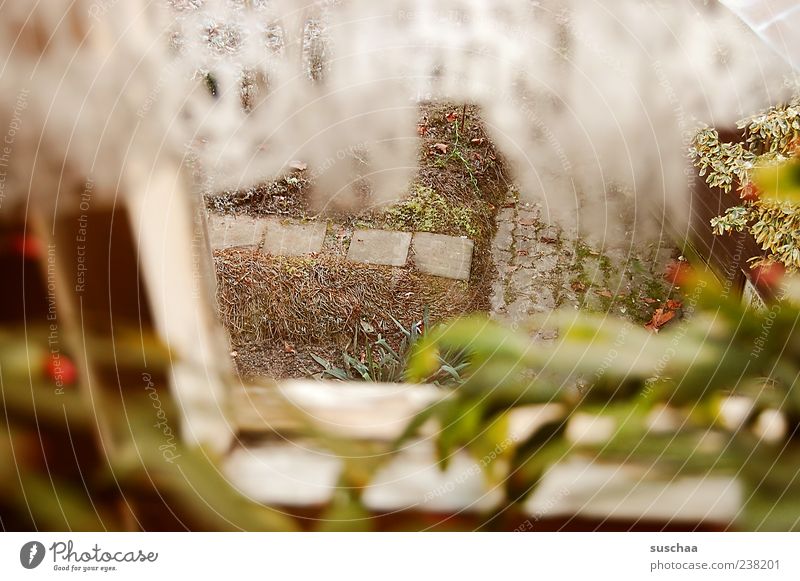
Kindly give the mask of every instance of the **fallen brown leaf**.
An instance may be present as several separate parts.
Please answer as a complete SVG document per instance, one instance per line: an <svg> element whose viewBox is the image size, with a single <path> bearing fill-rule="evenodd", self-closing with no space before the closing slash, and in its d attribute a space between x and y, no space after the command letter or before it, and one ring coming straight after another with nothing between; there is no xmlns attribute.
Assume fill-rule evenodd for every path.
<svg viewBox="0 0 800 581"><path fill-rule="evenodd" d="M675 317L675 312L673 311L662 308L656 309L650 322L645 325L646 328L652 331L656 332Z"/></svg>
<svg viewBox="0 0 800 581"><path fill-rule="evenodd" d="M606 289L601 289L603 290L599 290L595 291L597 295L607 298L613 298L614 295L608 290Z"/></svg>
<svg viewBox="0 0 800 581"><path fill-rule="evenodd" d="M586 285L584 284L580 281L573 281L571 285L572 290L576 292L584 292L586 289Z"/></svg>
<svg viewBox="0 0 800 581"><path fill-rule="evenodd" d="M691 271L691 267L687 263L682 261L672 260L667 266L665 275L664 276L666 280L675 285L680 285L686 282Z"/></svg>
<svg viewBox="0 0 800 581"><path fill-rule="evenodd" d="M443 143L437 143L430 147L436 150L442 153L442 154L446 154L448 150L448 145Z"/></svg>

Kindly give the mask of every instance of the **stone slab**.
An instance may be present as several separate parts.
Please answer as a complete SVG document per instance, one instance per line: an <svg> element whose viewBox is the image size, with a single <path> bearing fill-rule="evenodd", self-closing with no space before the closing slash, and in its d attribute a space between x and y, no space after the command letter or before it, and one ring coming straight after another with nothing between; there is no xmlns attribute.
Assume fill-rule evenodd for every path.
<svg viewBox="0 0 800 581"><path fill-rule="evenodd" d="M261 244L267 221L245 216L210 214L208 218L208 225L211 245L213 249L223 249L244 246L257 246Z"/></svg>
<svg viewBox="0 0 800 581"><path fill-rule="evenodd" d="M418 232L414 234L412 246L413 245L416 266L420 271L437 276L460 280L469 280L474 243L469 239L444 235Z"/></svg>
<svg viewBox="0 0 800 581"><path fill-rule="evenodd" d="M361 263L401 267L405 265L412 237L411 233L394 231L378 230L356 230L353 234L347 256L348 260Z"/></svg>
<svg viewBox="0 0 800 581"><path fill-rule="evenodd" d="M322 222L311 222L307 223L289 222L278 219L271 219L266 222L265 237L263 251L268 254L286 256L296 256L319 253L322 249L327 229L327 224Z"/></svg>
<svg viewBox="0 0 800 581"><path fill-rule="evenodd" d="M739 515L744 499L744 491L740 482L729 476L681 476L670 480L659 479L653 475L651 467L645 466L604 464L576 458L561 462L547 471L533 493L524 504L524 510L532 516L554 518L579 516L596 519L647 520L662 522L697 522L730 523Z"/></svg>
<svg viewBox="0 0 800 581"><path fill-rule="evenodd" d="M498 213L497 220L497 232L494 238L494 246L498 249L504 251L510 251L513 245L513 235L516 224L514 210L512 209L503 209Z"/></svg>

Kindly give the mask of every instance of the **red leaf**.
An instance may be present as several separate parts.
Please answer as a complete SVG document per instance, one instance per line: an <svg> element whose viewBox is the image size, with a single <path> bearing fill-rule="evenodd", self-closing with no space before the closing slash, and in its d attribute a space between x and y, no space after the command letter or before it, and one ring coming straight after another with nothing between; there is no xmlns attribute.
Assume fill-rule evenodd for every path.
<svg viewBox="0 0 800 581"><path fill-rule="evenodd" d="M649 323L644 327L655 332L656 332L670 321L676 316L674 311L658 308L654 313Z"/></svg>
<svg viewBox="0 0 800 581"><path fill-rule="evenodd" d="M447 114L446 119L448 122L452 122L456 121L459 117L459 113L451 112Z"/></svg>
<svg viewBox="0 0 800 581"><path fill-rule="evenodd" d="M752 269L755 285L769 288L773 288L779 285L785 273L785 267L778 263L771 263L759 266Z"/></svg>
<svg viewBox="0 0 800 581"><path fill-rule="evenodd" d="M419 136L423 136L427 135L428 131L428 126L424 124L418 124L417 127L417 131Z"/></svg>
<svg viewBox="0 0 800 581"><path fill-rule="evenodd" d="M749 182L741 188L740 195L740 199L748 201L753 201L758 200L760 196L760 192L753 182Z"/></svg>
<svg viewBox="0 0 800 581"><path fill-rule="evenodd" d="M294 348L293 344L290 343L285 341L284 344L284 352L292 354L296 353L296 349Z"/></svg>
<svg viewBox="0 0 800 581"><path fill-rule="evenodd" d="M669 299L666 304L666 308L672 310L676 310L681 309L683 305L681 301Z"/></svg>
<svg viewBox="0 0 800 581"><path fill-rule="evenodd" d="M584 292L586 289L586 285L579 281L573 281L571 285L572 290L576 292Z"/></svg>
<svg viewBox="0 0 800 581"><path fill-rule="evenodd" d="M686 281L691 268L686 262L673 260L668 264L665 275L665 279L671 283L677 285L681 285Z"/></svg>

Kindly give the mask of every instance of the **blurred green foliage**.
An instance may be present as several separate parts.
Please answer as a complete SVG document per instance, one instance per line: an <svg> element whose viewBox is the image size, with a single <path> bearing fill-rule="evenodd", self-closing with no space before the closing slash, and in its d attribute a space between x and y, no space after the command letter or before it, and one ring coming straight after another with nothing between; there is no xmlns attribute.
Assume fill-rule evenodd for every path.
<svg viewBox="0 0 800 581"><path fill-rule="evenodd" d="M530 404L559 403L561 418L547 423L523 442L516 442L514 458L503 473L492 478L507 485L510 499L530 494L547 468L570 455L582 455L602 461L639 464L651 468L667 482L679 474L732 475L744 482L746 505L737 527L756 530L800 530L800 497L796 483L800 477L800 336L796 331L800 318L800 280L786 279L781 297L768 309L754 310L726 291L708 272L694 270L687 272L683 285L687 306L685 319L656 334L616 318L596 314L556 312L515 332L483 317L468 318L436 329L420 341L409 363L409 378L423 383L434 370L440 353L456 349L466 353L470 365L462 372L463 381L448 397L426 409L410 426L399 445L431 418L439 419L439 452L443 461L459 448L496 445L505 432L491 428L503 425L512 409ZM572 415L578 411L613 420L616 429L609 440L594 444L569 442L564 433ZM778 441L762 439L754 428L762 411L775 410L784 416L788 430ZM726 426L719 409L728 396L745 396L753 401L743 426ZM681 420L673 429L655 428L651 419L667 405ZM543 326L559 330L559 340L549 345L530 339Z"/></svg>
<svg viewBox="0 0 800 581"><path fill-rule="evenodd" d="M220 469L217 458L211 451L183 446L177 439L165 440L163 431L154 428L155 416L151 398L141 382L120 387L126 391L120 402L108 382L90 391L86 385L51 376L46 363L51 353L45 328L0 328L0 392L4 414L0 415L0 524L4 530L90 531L157 530L296 530L297 523L277 512L252 503L232 489ZM138 368L147 360L147 377L163 375L170 356L155 338L139 335L135 344L125 345L135 335L122 332L115 346L108 340L87 336L88 353L96 364L110 364L124 377L126 369ZM170 409L170 419L178 430L179 418L166 389L158 389L159 409Z"/></svg>

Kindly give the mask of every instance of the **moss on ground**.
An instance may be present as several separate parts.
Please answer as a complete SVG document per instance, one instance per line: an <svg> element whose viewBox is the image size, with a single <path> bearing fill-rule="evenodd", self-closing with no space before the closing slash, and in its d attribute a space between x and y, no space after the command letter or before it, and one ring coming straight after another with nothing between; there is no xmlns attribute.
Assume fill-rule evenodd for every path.
<svg viewBox="0 0 800 581"><path fill-rule="evenodd" d="M604 313L614 310L618 310L634 323L644 324L650 320L654 308L672 298L676 298L677 294L661 275L645 267L639 258L630 257L625 265L615 265L608 255L594 251L582 241L578 241L575 246L575 259L571 267L572 276L570 280L573 289L582 302L581 308L586 311ZM593 279L587 272L587 262L596 260L599 279ZM613 288L618 282L618 277L622 277L624 288ZM602 291L611 292L611 296Z"/></svg>
<svg viewBox="0 0 800 581"><path fill-rule="evenodd" d="M474 209L461 204L455 204L431 188L417 183L408 197L399 203L388 208L384 213L387 227L398 230L432 232L467 236L474 239L480 234L480 226Z"/></svg>

